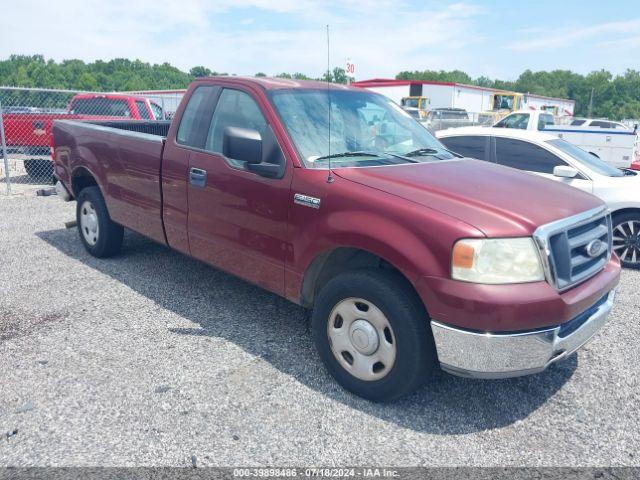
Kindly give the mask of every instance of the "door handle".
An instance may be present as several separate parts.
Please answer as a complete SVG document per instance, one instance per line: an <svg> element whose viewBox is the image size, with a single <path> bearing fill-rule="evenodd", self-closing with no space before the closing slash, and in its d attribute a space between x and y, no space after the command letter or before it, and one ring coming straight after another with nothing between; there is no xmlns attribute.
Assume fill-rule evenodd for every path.
<svg viewBox="0 0 640 480"><path fill-rule="evenodd" d="M189 183L195 187L204 188L206 185L207 175L207 171L202 169L192 167L189 171Z"/></svg>

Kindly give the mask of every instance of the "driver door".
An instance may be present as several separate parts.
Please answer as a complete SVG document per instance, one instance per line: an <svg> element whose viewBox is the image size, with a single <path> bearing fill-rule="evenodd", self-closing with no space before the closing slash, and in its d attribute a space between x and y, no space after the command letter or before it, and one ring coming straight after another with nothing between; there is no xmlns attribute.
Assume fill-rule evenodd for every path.
<svg viewBox="0 0 640 480"><path fill-rule="evenodd" d="M237 127L259 131L266 149L268 139L284 163L284 157L266 118L258 103L251 93L235 88L223 88L220 94L201 148L191 151L189 156L188 215L188 235L191 254L195 257L279 294L284 294L284 269L289 191L291 180L291 167L287 165L281 178L267 178L247 170L244 162L223 155L223 135L226 127Z"/></svg>

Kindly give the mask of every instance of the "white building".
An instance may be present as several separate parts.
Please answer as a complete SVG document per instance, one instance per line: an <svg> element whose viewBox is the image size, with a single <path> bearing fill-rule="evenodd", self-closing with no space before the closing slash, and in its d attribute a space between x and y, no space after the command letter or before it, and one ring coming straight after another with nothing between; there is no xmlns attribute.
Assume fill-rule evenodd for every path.
<svg viewBox="0 0 640 480"><path fill-rule="evenodd" d="M450 82L380 79L373 79L355 82L351 85L369 89L384 95L399 104L403 97L427 97L429 101L429 110L440 108L460 108L470 112L484 112L493 110L492 96L497 93L516 93L489 88ZM523 105L516 109L528 108L538 110L544 107L557 107L557 116L573 116L575 102L571 100L524 93L523 98Z"/></svg>

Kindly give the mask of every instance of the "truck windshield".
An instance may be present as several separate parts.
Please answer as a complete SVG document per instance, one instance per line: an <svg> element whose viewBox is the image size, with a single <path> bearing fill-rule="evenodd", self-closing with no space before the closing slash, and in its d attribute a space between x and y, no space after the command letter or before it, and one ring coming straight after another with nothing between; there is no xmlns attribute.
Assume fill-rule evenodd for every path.
<svg viewBox="0 0 640 480"><path fill-rule="evenodd" d="M510 95L501 95L495 94L493 102L493 110L497 110L504 109L513 110L514 96Z"/></svg>
<svg viewBox="0 0 640 480"><path fill-rule="evenodd" d="M576 146L562 139L547 140L547 142L569 155L575 158L595 172L602 175L612 177L620 177L625 176L624 172L605 162L579 147Z"/></svg>
<svg viewBox="0 0 640 480"><path fill-rule="evenodd" d="M305 166L309 168L327 168L330 153L332 165L339 167L358 167L434 161L456 158L422 126L396 104L385 97L371 92L348 90L296 90L274 90L271 94L272 101L291 137ZM331 103L329 129L329 98Z"/></svg>
<svg viewBox="0 0 640 480"><path fill-rule="evenodd" d="M419 99L417 98L406 98L403 103L405 107L415 108L419 108Z"/></svg>

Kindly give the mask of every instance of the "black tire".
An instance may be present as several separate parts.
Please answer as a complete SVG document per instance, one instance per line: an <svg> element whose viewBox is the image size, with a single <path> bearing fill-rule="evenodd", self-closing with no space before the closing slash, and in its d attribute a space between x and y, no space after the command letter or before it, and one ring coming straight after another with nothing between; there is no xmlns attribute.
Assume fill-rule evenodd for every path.
<svg viewBox="0 0 640 480"><path fill-rule="evenodd" d="M379 269L363 269L340 274L328 282L321 290L316 299L312 315L312 328L314 340L320 356L327 369L342 387L355 394L372 401L391 401L411 393L423 384L432 374L437 364L437 355L429 323L428 315L422 303L411 287L403 277L396 273ZM353 298L361 298L375 305L385 316L392 328L396 351L393 365L383 378L372 380L363 380L351 374L336 358L332 350L328 332L328 324L334 307L344 300Z"/></svg>
<svg viewBox="0 0 640 480"><path fill-rule="evenodd" d="M78 196L77 201L76 214L79 236L86 250L93 256L100 258L110 257L118 253L121 249L123 240L124 228L120 225L112 221L107 210L103 197L98 187L92 186L83 189ZM88 240L90 230L88 226L83 225L82 216L87 214L87 209L90 209L97 220L97 233Z"/></svg>
<svg viewBox="0 0 640 480"><path fill-rule="evenodd" d="M613 216L613 245L614 251L619 257L623 267L633 269L640 269L640 213L632 212ZM635 261L633 261L634 253L635 251ZM633 225L633 232L631 228Z"/></svg>
<svg viewBox="0 0 640 480"><path fill-rule="evenodd" d="M31 179L41 181L52 185L54 179L53 175L54 171L52 162L48 160L29 159L24 161L24 168L28 175Z"/></svg>

